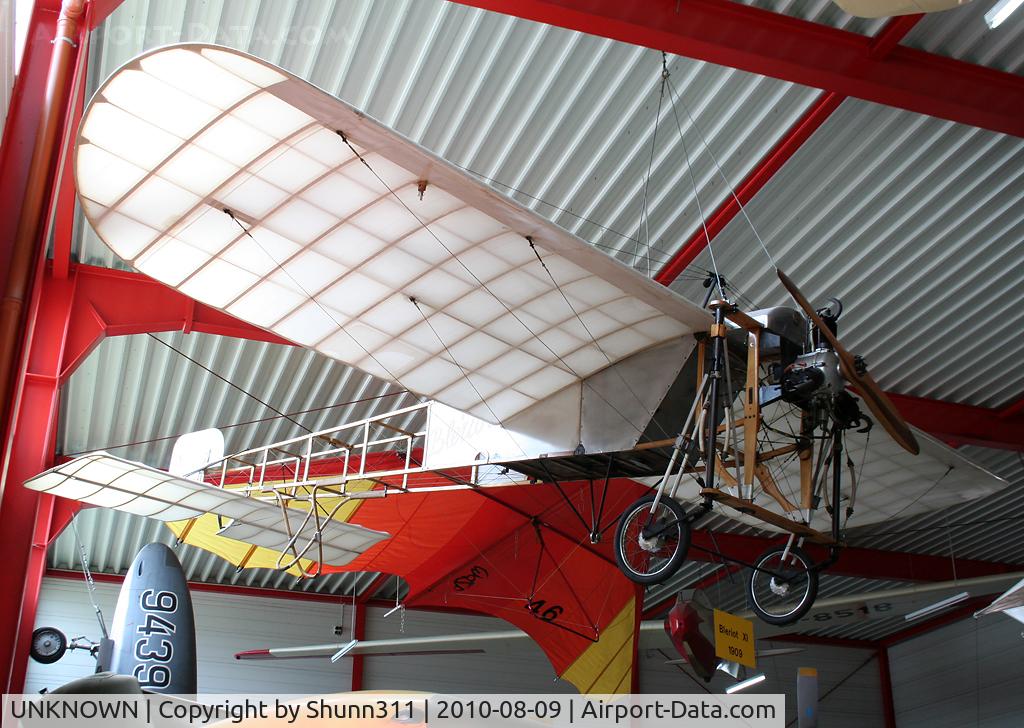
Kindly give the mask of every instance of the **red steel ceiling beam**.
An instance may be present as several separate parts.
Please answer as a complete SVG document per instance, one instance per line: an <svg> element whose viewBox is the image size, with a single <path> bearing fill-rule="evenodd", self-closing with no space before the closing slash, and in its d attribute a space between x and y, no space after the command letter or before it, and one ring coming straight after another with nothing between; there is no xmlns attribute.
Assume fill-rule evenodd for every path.
<svg viewBox="0 0 1024 728"><path fill-rule="evenodd" d="M1017 418L1024 416L1024 397L1020 397L998 411L996 416L1002 420Z"/></svg>
<svg viewBox="0 0 1024 728"><path fill-rule="evenodd" d="M949 557L847 546L843 548L838 561L828 569L827 574L872 579L923 582L938 582L962 578L1012 573L1022 569L1022 565L957 558L955 566ZM693 561L719 562L721 553L750 564L770 547L784 543L785 533L774 538L727 533L712 533L696 529L692 534L692 546L686 558ZM827 557L825 550L812 544L803 547L817 562Z"/></svg>
<svg viewBox="0 0 1024 728"><path fill-rule="evenodd" d="M1024 77L897 45L883 58L873 58L870 53L872 38L727 0L652 0L638 4L619 0L454 0L455 2L743 70L910 111L1017 136L1024 136Z"/></svg>
<svg viewBox="0 0 1024 728"><path fill-rule="evenodd" d="M199 332L286 345L292 345L289 341L196 301L142 274L77 264L70 267L70 277L75 283L73 310L74 321L69 331L62 381L82 362L103 337L170 331Z"/></svg>
<svg viewBox="0 0 1024 728"><path fill-rule="evenodd" d="M945 441L959 445L967 444L991 448L1024 451L1024 412L1015 404L1001 410L922 398L889 392L889 397L909 423Z"/></svg>
<svg viewBox="0 0 1024 728"><path fill-rule="evenodd" d="M371 583L356 598L357 603L364 604L370 601L392 575L382 572L377 575Z"/></svg>

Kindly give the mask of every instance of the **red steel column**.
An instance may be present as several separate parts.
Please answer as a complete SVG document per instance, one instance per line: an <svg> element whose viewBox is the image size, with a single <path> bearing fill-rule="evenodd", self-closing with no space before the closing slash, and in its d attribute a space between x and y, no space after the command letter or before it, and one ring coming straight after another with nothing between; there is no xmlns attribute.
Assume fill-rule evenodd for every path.
<svg viewBox="0 0 1024 728"><path fill-rule="evenodd" d="M2 424L10 422L10 404L16 398L12 394L25 344L22 334L26 311L31 298L33 277L44 249L49 219L47 205L50 195L50 184L59 156L59 132L63 128L67 106L70 72L74 65L81 38L78 21L84 10L84 0L64 0L55 23L44 92L41 99L31 95L32 89L17 88L16 114L35 115L32 103L40 104L35 129L17 128L4 138L3 173L13 172L24 179L23 188L5 190L5 196L20 197L20 204L7 206L8 211L18 210L17 227L10 248L0 310L0 400L2 404ZM38 6L32 16L27 45L32 45L32 57L28 60L38 62L34 54L41 53L47 18ZM29 159L24 156L24 140L34 138ZM15 154L14 146L22 147L22 155ZM25 83L36 81L34 77L25 79ZM22 167L27 160L27 171ZM26 136L16 137L17 132Z"/></svg>
<svg viewBox="0 0 1024 728"><path fill-rule="evenodd" d="M884 722L885 728L896 728L896 720L894 706L894 702L889 660L887 647L881 646L877 652L877 656L879 667L880 685Z"/></svg>
<svg viewBox="0 0 1024 728"><path fill-rule="evenodd" d="M7 628L0 631L0 687L5 693L22 691L26 657L42 575L53 502L19 486L23 480L52 464L62 352L74 286L69 283L51 288L46 297L41 296L42 265L41 257L47 236L53 172L59 156L58 136L66 121L69 78L82 37L77 21L84 11L84 0L64 0L57 15L52 3L37 2L29 25L25 56L14 94L0 164L3 173L2 196L19 214L10 246L1 252L6 265L0 323L0 426L5 427L0 475L0 547L8 566L0 574L0 619Z"/></svg>
<svg viewBox="0 0 1024 728"><path fill-rule="evenodd" d="M3 499L0 503L0 548L8 567L0 571L0 621L10 628L0 630L0 684L5 692L18 692L22 689L28 644L32 629L39 588L45 568L45 557L54 505L53 497L43 497L20 486L24 480L52 466L59 404L59 388L69 373L63 369L64 350L73 313L75 280L56 280L48 276L36 285L30 318L28 366L21 380L20 396L15 406Z"/></svg>
<svg viewBox="0 0 1024 728"><path fill-rule="evenodd" d="M350 691L356 691L363 690L364 686L364 677L365 655L357 654L352 656ZM362 641L365 637L366 604L360 601L355 605L353 615L353 627L354 639Z"/></svg>

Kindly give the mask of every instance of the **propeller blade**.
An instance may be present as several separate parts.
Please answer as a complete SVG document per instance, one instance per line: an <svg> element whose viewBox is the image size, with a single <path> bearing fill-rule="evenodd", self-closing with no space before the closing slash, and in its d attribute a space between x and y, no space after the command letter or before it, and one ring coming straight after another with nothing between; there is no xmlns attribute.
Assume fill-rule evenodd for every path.
<svg viewBox="0 0 1024 728"><path fill-rule="evenodd" d="M783 285L807 316L834 348L840 360L840 367L843 375L858 391L871 412L891 437L907 451L916 455L920 449L915 437L903 417L878 385L868 373L858 374L853 355L846 350L794 283L781 269L776 268L777 274Z"/></svg>

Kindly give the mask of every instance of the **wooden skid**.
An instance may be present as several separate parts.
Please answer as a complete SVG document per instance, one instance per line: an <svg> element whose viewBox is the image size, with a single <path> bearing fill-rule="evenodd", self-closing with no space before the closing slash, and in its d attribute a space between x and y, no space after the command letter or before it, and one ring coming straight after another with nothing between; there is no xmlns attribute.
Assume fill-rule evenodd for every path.
<svg viewBox="0 0 1024 728"><path fill-rule="evenodd" d="M810 527L792 520L774 512L716 489L703 489L700 494L716 502L721 503L741 512L752 515L765 522L803 538L810 542L822 545L831 545L835 543L832 538Z"/></svg>

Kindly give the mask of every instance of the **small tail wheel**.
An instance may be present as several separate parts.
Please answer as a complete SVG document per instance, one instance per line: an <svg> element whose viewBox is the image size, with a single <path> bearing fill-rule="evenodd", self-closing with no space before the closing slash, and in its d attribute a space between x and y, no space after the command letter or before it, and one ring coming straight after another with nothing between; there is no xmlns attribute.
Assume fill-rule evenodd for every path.
<svg viewBox="0 0 1024 728"><path fill-rule="evenodd" d="M617 564L629 579L639 584L658 584L671 577L679 568L686 556L690 543L690 527L685 510L673 499L663 495L652 512L655 493L638 500L628 507L619 520L614 544Z"/></svg>
<svg viewBox="0 0 1024 728"><path fill-rule="evenodd" d="M751 608L762 621L772 625L787 625L797 622L810 610L816 598L819 584L819 574L813 567L813 561L805 552L794 546L786 550L783 545L768 550L758 558L747 582L747 592Z"/></svg>
<svg viewBox="0 0 1024 728"><path fill-rule="evenodd" d="M53 627L40 627L33 631L30 644L30 656L36 661L42 664L52 664L61 659L68 649L68 640L63 632Z"/></svg>

